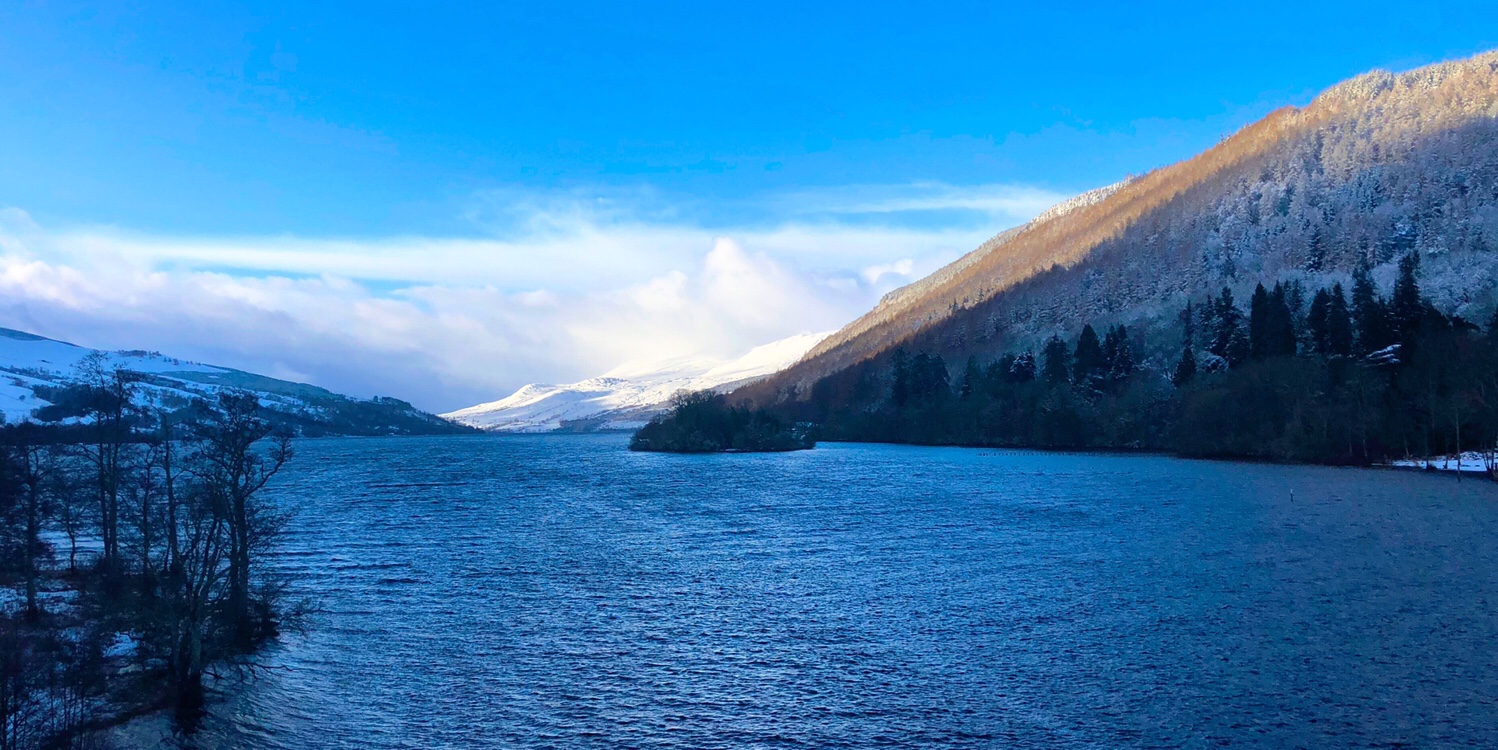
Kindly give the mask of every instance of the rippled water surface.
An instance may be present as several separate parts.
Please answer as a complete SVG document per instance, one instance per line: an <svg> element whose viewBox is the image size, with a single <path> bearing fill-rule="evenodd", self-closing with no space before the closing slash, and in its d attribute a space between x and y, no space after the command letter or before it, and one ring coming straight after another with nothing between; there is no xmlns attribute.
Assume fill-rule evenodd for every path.
<svg viewBox="0 0 1498 750"><path fill-rule="evenodd" d="M1498 738L1498 486L1389 472L1195 462L1161 458L843 445L784 455L686 456L629 453L619 436L307 440L275 491L298 512L281 563L325 608L308 637L289 639L266 658L274 669L223 696L198 745L259 748L672 747L1493 747Z"/></svg>

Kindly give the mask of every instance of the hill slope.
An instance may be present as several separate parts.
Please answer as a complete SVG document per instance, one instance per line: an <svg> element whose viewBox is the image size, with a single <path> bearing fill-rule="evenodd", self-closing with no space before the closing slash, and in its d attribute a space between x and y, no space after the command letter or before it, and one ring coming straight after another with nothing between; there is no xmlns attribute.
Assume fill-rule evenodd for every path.
<svg viewBox="0 0 1498 750"><path fill-rule="evenodd" d="M1423 256L1424 285L1434 304L1471 318L1492 308L1498 269L1498 51L1400 74L1374 71L1329 89L1304 108L1284 108L1247 127L1202 154L1101 191L1101 195L1000 236L836 334L783 374L740 391L739 396L765 404L806 397L815 381L903 345L943 353L949 363L974 353L993 354L1004 349L1031 348L1050 334L1073 332L1084 323L1126 322L1136 329L1171 325L1184 302L1228 285L1241 295L1260 281L1301 278L1309 289L1347 276L1361 258L1374 266L1374 276L1387 286L1398 257L1413 249Z"/></svg>
<svg viewBox="0 0 1498 750"><path fill-rule="evenodd" d="M104 367L124 369L139 374L142 393L148 402L169 408L184 406L195 398L208 398L224 388L256 392L273 423L305 436L338 435L439 434L470 432L467 428L418 410L405 402L390 398L354 399L314 386L286 381L233 369L200 364L145 351L106 352L0 327L0 414L9 422L37 419L69 418L51 402L79 376L80 365L89 357L100 358Z"/></svg>

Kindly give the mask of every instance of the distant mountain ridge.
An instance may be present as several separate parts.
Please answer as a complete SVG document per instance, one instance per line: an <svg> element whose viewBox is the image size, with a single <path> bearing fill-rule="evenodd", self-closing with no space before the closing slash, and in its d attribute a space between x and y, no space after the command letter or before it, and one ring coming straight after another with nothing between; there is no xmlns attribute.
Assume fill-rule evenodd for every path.
<svg viewBox="0 0 1498 750"><path fill-rule="evenodd" d="M679 391L727 390L771 375L799 359L806 351L827 336L828 332L793 336L755 348L741 357L726 361L711 357L682 357L661 362L625 364L599 377L564 385L528 384L504 399L447 413L441 416L472 427L497 432L530 432L620 430L636 430L665 409L670 398Z"/></svg>
<svg viewBox="0 0 1498 750"><path fill-rule="evenodd" d="M142 397L148 404L177 409L198 398L208 399L226 388L257 393L268 418L280 427L302 436L345 435L438 434L472 432L465 428L393 398L355 399L316 386L276 379L239 370L191 362L152 352L135 350L107 352L0 327L0 413L9 423L57 416L52 399L78 377L79 366L90 356L102 357L104 365L137 373Z"/></svg>
<svg viewBox="0 0 1498 750"><path fill-rule="evenodd" d="M1387 288L1397 257L1414 249L1422 255L1422 284L1438 307L1479 320L1494 306L1498 267L1498 51L1398 74L1376 71L1333 86L1304 108L1283 107L1197 156L1080 197L1088 198L1002 234L930 277L889 295L876 309L830 337L789 370L740 391L739 397L762 404L804 398L821 378L902 347L941 354L954 365L973 353L991 357L1004 350L1032 348L1054 333L1074 333L1084 323L1121 323L1147 328L1171 326L1186 301L1229 286L1245 299L1256 283L1300 279L1310 288L1346 279L1357 262L1366 261Z"/></svg>

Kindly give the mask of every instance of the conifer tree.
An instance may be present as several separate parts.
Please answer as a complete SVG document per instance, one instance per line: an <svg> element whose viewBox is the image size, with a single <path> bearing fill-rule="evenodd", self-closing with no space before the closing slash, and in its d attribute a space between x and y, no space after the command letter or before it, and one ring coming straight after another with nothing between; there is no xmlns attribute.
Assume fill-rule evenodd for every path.
<svg viewBox="0 0 1498 750"><path fill-rule="evenodd" d="M1310 351L1315 354L1325 356L1330 355L1330 346L1328 332L1328 320L1331 304L1331 297L1329 292L1324 288L1317 291L1312 300L1306 323Z"/></svg>
<svg viewBox="0 0 1498 750"><path fill-rule="evenodd" d="M1232 331L1225 352L1225 358L1230 367L1236 368L1250 359L1250 344L1247 336L1242 326L1237 326Z"/></svg>
<svg viewBox="0 0 1498 750"><path fill-rule="evenodd" d="M950 375L944 358L939 354L927 356L922 376L922 383L921 394L923 398L946 397L951 395Z"/></svg>
<svg viewBox="0 0 1498 750"><path fill-rule="evenodd" d="M1352 354L1354 346L1353 325L1342 285L1338 282L1334 284L1328 294L1329 302L1326 324L1326 332L1327 354L1333 356L1348 356Z"/></svg>
<svg viewBox="0 0 1498 750"><path fill-rule="evenodd" d="M1095 331L1090 324L1086 324L1080 333L1073 358L1073 371L1072 382L1079 387L1096 387L1094 381L1106 373L1106 364L1103 350Z"/></svg>
<svg viewBox="0 0 1498 750"><path fill-rule="evenodd" d="M1412 251L1401 258L1399 265L1399 274L1393 288L1389 307L1390 317L1395 332L1401 342L1410 342L1425 313L1425 309L1418 286L1417 279L1419 268L1419 254Z"/></svg>
<svg viewBox="0 0 1498 750"><path fill-rule="evenodd" d="M1127 329L1121 324L1110 329L1106 337L1104 350L1107 363L1107 377L1110 384L1116 387L1121 384L1133 375L1135 368L1135 363L1131 346L1129 342Z"/></svg>
<svg viewBox="0 0 1498 750"><path fill-rule="evenodd" d="M1013 361L1007 370L1008 378L1011 382L1024 383L1035 381L1037 374L1037 369L1035 357L1031 352L1025 351L1014 357Z"/></svg>
<svg viewBox="0 0 1498 750"><path fill-rule="evenodd" d="M1360 261L1354 270L1351 306L1351 315L1356 331L1356 352L1363 357L1386 347L1391 343L1387 309L1371 277L1371 271L1365 259Z"/></svg>
<svg viewBox="0 0 1498 750"><path fill-rule="evenodd" d="M981 376L977 362L976 357L970 356L967 361L960 387L960 397L964 400L970 400L975 390L977 382Z"/></svg>
<svg viewBox="0 0 1498 750"><path fill-rule="evenodd" d="M1242 313L1236 306L1230 288L1224 287L1220 296L1213 304L1215 329L1209 351L1227 361L1230 366L1236 367L1248 358L1250 345L1242 325Z"/></svg>
<svg viewBox="0 0 1498 750"><path fill-rule="evenodd" d="M1217 301L1210 293L1205 302L1197 308L1196 313L1198 319L1193 328L1193 345L1197 348L1212 350L1216 336L1218 322L1216 316Z"/></svg>
<svg viewBox="0 0 1498 750"><path fill-rule="evenodd" d="M1256 287L1250 299L1249 312L1249 330L1250 352L1252 359L1261 360L1269 356L1270 340L1269 328L1271 315L1269 311L1269 294L1261 282Z"/></svg>
<svg viewBox="0 0 1498 750"><path fill-rule="evenodd" d="M1058 336L1054 334L1046 343L1043 352L1042 377L1046 383L1053 386L1068 383L1071 369L1071 357L1068 345Z"/></svg>
<svg viewBox="0 0 1498 750"><path fill-rule="evenodd" d="M1176 387L1183 387L1193 380L1197 371L1196 359L1189 344L1183 346L1181 356L1173 372L1172 381Z"/></svg>
<svg viewBox="0 0 1498 750"><path fill-rule="evenodd" d="M1307 270L1313 272L1321 271L1325 265L1326 257L1325 243L1319 226L1314 228L1309 242L1306 265Z"/></svg>
<svg viewBox="0 0 1498 750"><path fill-rule="evenodd" d="M1272 292L1267 290L1260 283L1256 288L1250 304L1249 340L1251 357L1256 360L1280 356L1293 356L1295 352L1295 336L1293 316L1287 302L1284 284L1276 284Z"/></svg>
<svg viewBox="0 0 1498 750"><path fill-rule="evenodd" d="M893 374L893 380L891 398L896 408L903 408L909 398L910 393L909 360L908 355L903 347L897 347L893 353L891 359Z"/></svg>
<svg viewBox="0 0 1498 750"><path fill-rule="evenodd" d="M1295 310L1299 305L1298 300L1293 307L1291 301L1292 288L1277 282L1269 296L1267 312L1269 316L1266 326L1268 337L1268 356L1294 356L1297 352L1295 322Z"/></svg>
<svg viewBox="0 0 1498 750"><path fill-rule="evenodd" d="M1212 344L1216 339L1216 327L1218 323L1216 316L1216 308L1219 304L1215 297L1209 294L1205 302L1201 302L1201 307L1197 307L1197 325L1192 326L1193 332L1192 345L1200 349L1212 350Z"/></svg>

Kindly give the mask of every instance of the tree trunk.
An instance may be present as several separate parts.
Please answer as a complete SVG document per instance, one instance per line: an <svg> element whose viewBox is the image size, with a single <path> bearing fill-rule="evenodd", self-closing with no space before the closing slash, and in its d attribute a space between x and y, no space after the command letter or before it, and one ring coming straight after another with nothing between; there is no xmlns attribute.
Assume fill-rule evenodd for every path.
<svg viewBox="0 0 1498 750"><path fill-rule="evenodd" d="M175 711L179 723L185 726L191 726L201 717L205 700L203 681L202 646L201 629L194 616L190 614L178 649L175 679Z"/></svg>
<svg viewBox="0 0 1498 750"><path fill-rule="evenodd" d="M242 503L236 507L235 527L232 531L233 541L230 559L230 591L229 602L237 646L247 650L253 646L255 636L254 625L250 610L249 581L250 556L249 551L249 533Z"/></svg>

